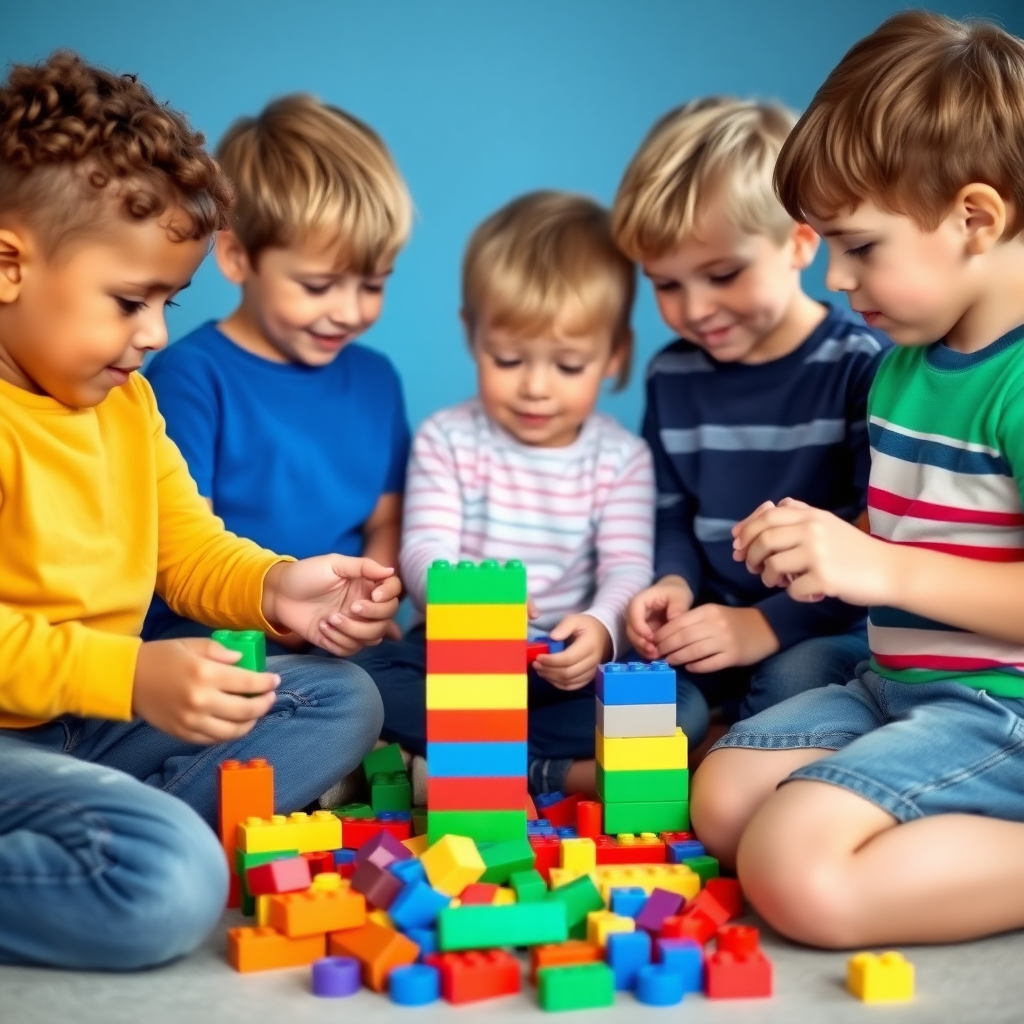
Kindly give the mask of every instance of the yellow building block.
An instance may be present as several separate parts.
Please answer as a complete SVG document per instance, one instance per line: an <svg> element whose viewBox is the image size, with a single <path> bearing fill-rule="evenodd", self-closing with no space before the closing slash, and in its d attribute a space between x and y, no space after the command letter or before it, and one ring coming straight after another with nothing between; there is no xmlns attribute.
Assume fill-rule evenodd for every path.
<svg viewBox="0 0 1024 1024"><path fill-rule="evenodd" d="M606 904L610 904L610 889L617 887L639 887L649 894L655 888L661 888L691 899L701 890L700 877L685 864L658 864L654 865L601 865L588 872L576 871L559 868L551 868L549 873L551 889L558 888L587 874L599 890Z"/></svg>
<svg viewBox="0 0 1024 1024"><path fill-rule="evenodd" d="M668 737L606 738L600 730L596 730L596 759L605 771L633 771L687 768L687 738L678 727L674 736Z"/></svg>
<svg viewBox="0 0 1024 1024"><path fill-rule="evenodd" d="M237 848L247 853L262 853L283 850L296 850L300 853L327 851L341 848L341 820L329 811L321 810L310 815L298 811L288 816L276 815L269 819L251 817L237 826L236 841Z"/></svg>
<svg viewBox="0 0 1024 1024"><path fill-rule="evenodd" d="M871 952L856 953L848 962L847 977L847 987L852 994L866 1003L897 1002L912 1001L914 993L914 966L898 952L890 951L879 955Z"/></svg>
<svg viewBox="0 0 1024 1024"><path fill-rule="evenodd" d="M587 942L602 949L606 947L609 934L620 932L631 932L635 930L635 921L631 918L617 915L609 911L594 911L587 914Z"/></svg>
<svg viewBox="0 0 1024 1024"><path fill-rule="evenodd" d="M440 710L461 709L469 710L490 709L521 709L527 707L527 674L487 674L473 675L428 674L426 678L426 706L428 710Z"/></svg>
<svg viewBox="0 0 1024 1024"><path fill-rule="evenodd" d="M552 867L549 873L550 888L555 889L567 884L581 877L585 874L590 874L592 879L596 881L594 870L588 872Z"/></svg>
<svg viewBox="0 0 1024 1024"><path fill-rule="evenodd" d="M402 845L406 847L416 858L420 857L427 849L429 845L428 840L428 835L426 833L402 841Z"/></svg>
<svg viewBox="0 0 1024 1024"><path fill-rule="evenodd" d="M270 921L270 901L272 897L270 894L255 896L255 923L257 927L269 927Z"/></svg>
<svg viewBox="0 0 1024 1024"><path fill-rule="evenodd" d="M654 846L661 845L661 840L656 833L642 833L638 835L627 833L619 834L616 838L620 846L636 847L641 846Z"/></svg>
<svg viewBox="0 0 1024 1024"><path fill-rule="evenodd" d="M462 836L446 835L419 857L430 884L433 888L446 895L453 897L459 896L466 886L479 880L487 868L472 839Z"/></svg>
<svg viewBox="0 0 1024 1024"><path fill-rule="evenodd" d="M431 640L526 640L528 636L528 619L526 605L484 605L428 604L426 612L426 639Z"/></svg>
<svg viewBox="0 0 1024 1024"><path fill-rule="evenodd" d="M367 922L373 923L389 929L393 931L397 930L389 916L384 910L376 909L367 913L366 918Z"/></svg>
<svg viewBox="0 0 1024 1024"><path fill-rule="evenodd" d="M594 840L590 838L568 838L561 841L560 850L560 865L562 869L576 872L578 874L586 873L596 868L596 846Z"/></svg>
<svg viewBox="0 0 1024 1024"><path fill-rule="evenodd" d="M517 902L515 893L512 889L501 887L495 893L492 902L493 906L514 904Z"/></svg>
<svg viewBox="0 0 1024 1024"><path fill-rule="evenodd" d="M350 880L344 879L338 874L334 872L323 872L313 877L310 889L314 891L339 891L350 888Z"/></svg>

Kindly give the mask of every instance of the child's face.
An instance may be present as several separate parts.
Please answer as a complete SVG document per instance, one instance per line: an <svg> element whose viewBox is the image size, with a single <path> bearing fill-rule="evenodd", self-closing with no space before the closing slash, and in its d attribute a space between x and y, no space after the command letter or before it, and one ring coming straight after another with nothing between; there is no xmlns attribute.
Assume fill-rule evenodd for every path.
<svg viewBox="0 0 1024 1024"><path fill-rule="evenodd" d="M387 271L370 277L350 272L338 262L336 240L316 235L288 247L275 247L261 251L254 267L236 237L231 232L222 232L217 243L217 259L226 277L243 287L243 306L248 328L244 341L268 359L316 367L330 364L347 344L368 330L381 315Z"/></svg>
<svg viewBox="0 0 1024 1024"><path fill-rule="evenodd" d="M705 203L698 231L664 256L642 262L644 272L652 281L659 310L665 323L682 337L700 347L719 362L756 362L771 356L763 348L784 321L800 291L799 273L813 260L818 240L806 225L797 225L781 245L767 236L746 234L727 218L719 202L713 198Z"/></svg>
<svg viewBox="0 0 1024 1024"><path fill-rule="evenodd" d="M612 333L608 329L579 333L566 331L560 325L567 321L563 315L550 330L539 336L530 336L480 323L469 339L477 366L479 395L486 413L521 443L537 447L563 447L572 443L595 407L603 381L619 374L625 354L623 345L613 353Z"/></svg>
<svg viewBox="0 0 1024 1024"><path fill-rule="evenodd" d="M890 213L866 201L853 212L826 219L809 219L826 240L829 253L829 265L826 282L830 290L846 292L852 309L862 314L867 323L886 332L900 345L929 344L946 335L971 303L972 278L966 271L963 237L953 217L947 218L933 231L925 231L908 216Z"/></svg>
<svg viewBox="0 0 1024 1024"><path fill-rule="evenodd" d="M169 234L180 214L173 211L158 219L135 222L113 221L101 238L70 241L52 256L48 256L30 230L0 230L0 377L28 391L51 396L68 407L83 408L99 405L113 388L125 383L142 364L146 352L162 349L168 341L164 312L173 296L188 285L207 251L209 239L176 241Z"/></svg>

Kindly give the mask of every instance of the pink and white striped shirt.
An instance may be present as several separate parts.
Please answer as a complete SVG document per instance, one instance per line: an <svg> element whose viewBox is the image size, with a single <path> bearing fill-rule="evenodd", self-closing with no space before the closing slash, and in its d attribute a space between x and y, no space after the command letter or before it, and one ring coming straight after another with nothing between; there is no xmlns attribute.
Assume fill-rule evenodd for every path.
<svg viewBox="0 0 1024 1024"><path fill-rule="evenodd" d="M593 413L572 445L558 449L524 446L486 416L477 398L433 415L423 423L414 440L406 484L401 563L404 584L422 619L427 569L434 560L520 559L527 568L529 592L538 607L539 617L531 623L532 636L549 632L566 615L582 612L594 616L607 628L617 652L623 649L625 611L631 598L652 580L654 490L652 460L646 443L603 414Z"/></svg>

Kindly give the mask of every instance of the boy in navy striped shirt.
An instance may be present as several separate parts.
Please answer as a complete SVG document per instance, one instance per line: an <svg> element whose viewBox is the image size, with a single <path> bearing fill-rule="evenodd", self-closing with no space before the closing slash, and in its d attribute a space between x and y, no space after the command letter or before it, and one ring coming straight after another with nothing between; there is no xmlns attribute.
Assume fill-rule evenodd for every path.
<svg viewBox="0 0 1024 1024"><path fill-rule="evenodd" d="M619 247L639 262L653 285L661 317L681 337L656 355L649 368L643 433L653 452L657 487L655 583L630 602L627 635L643 657L666 659L689 687L685 728L693 745L707 732L709 705L723 704L728 717L746 718L804 690L852 678L856 664L869 656L863 610L833 599L805 605L765 586L732 558L732 527L762 503L792 496L855 522L865 510L869 455L865 408L872 380L890 342L850 314L814 301L801 289L800 274L813 261L819 239L809 226L792 221L774 194L771 179L776 157L795 120L788 110L775 106L712 97L690 103L666 115L653 128L626 171L613 210L613 226Z"/></svg>

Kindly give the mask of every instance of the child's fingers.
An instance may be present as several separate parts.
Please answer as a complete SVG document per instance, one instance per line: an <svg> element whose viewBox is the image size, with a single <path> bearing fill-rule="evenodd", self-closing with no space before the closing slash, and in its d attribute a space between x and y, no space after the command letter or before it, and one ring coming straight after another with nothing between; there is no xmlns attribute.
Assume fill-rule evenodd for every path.
<svg viewBox="0 0 1024 1024"><path fill-rule="evenodd" d="M687 671L702 674L720 671L729 667L731 663L725 653L720 652L695 662L682 662Z"/></svg>
<svg viewBox="0 0 1024 1024"><path fill-rule="evenodd" d="M689 670L693 666L722 653L722 645L713 638L710 638L683 646L677 653L683 665ZM693 671L703 671L694 667Z"/></svg>
<svg viewBox="0 0 1024 1024"><path fill-rule="evenodd" d="M764 572L765 563L770 559L777 559L784 553L795 556L784 559L785 572L798 573L807 570L806 555L794 550L800 548L806 536L806 532L802 524L772 526L759 535L748 548L745 561L749 571L759 575Z"/></svg>
<svg viewBox="0 0 1024 1024"><path fill-rule="evenodd" d="M216 694L210 699L206 717L224 723L238 724L251 722L265 715L273 706L277 695L272 692L247 697L223 692Z"/></svg>
<svg viewBox="0 0 1024 1024"><path fill-rule="evenodd" d="M183 638L179 642L201 657L226 665L235 665L241 658L243 653L228 648L216 641L206 638Z"/></svg>
<svg viewBox="0 0 1024 1024"><path fill-rule="evenodd" d="M377 603L384 603L392 601L397 601L402 592L402 582L396 575L384 580L384 581L372 591L371 600Z"/></svg>
<svg viewBox="0 0 1024 1024"><path fill-rule="evenodd" d="M353 615L359 616L360 619L371 621L380 621L393 619L400 605L396 596L386 601L378 602L371 600L361 599L353 603L350 609ZM339 612L330 618L332 622L337 615L343 618L350 618L343 612Z"/></svg>
<svg viewBox="0 0 1024 1024"><path fill-rule="evenodd" d="M217 667L214 685L221 693L232 695L261 695L271 693L277 689L280 684L280 676L274 673L258 672L225 665Z"/></svg>
<svg viewBox="0 0 1024 1024"><path fill-rule="evenodd" d="M759 505L756 509L743 519L734 525L731 529L732 535L735 537L751 522L767 510L775 507L774 503L770 501L765 501Z"/></svg>
<svg viewBox="0 0 1024 1024"><path fill-rule="evenodd" d="M642 596L633 600L630 604L627 611L627 630L631 630L635 636L650 639L653 635L648 623L648 615L650 611L650 602Z"/></svg>
<svg viewBox="0 0 1024 1024"><path fill-rule="evenodd" d="M807 521L807 509L794 507L780 508L776 507L765 512L753 520L749 521L738 530L734 537L733 547L735 552L748 551L764 533L771 529L803 523Z"/></svg>
<svg viewBox="0 0 1024 1024"><path fill-rule="evenodd" d="M316 645L338 657L348 657L355 653L364 645L354 642L327 622L322 622L316 639Z"/></svg>
<svg viewBox="0 0 1024 1024"><path fill-rule="evenodd" d="M363 557L355 559L345 559L345 563L354 562L350 569L347 564L343 566L336 565L335 570L342 578L362 578L373 581L384 580L395 575L394 567L386 567L381 565L373 559ZM339 571L342 567L346 571Z"/></svg>

